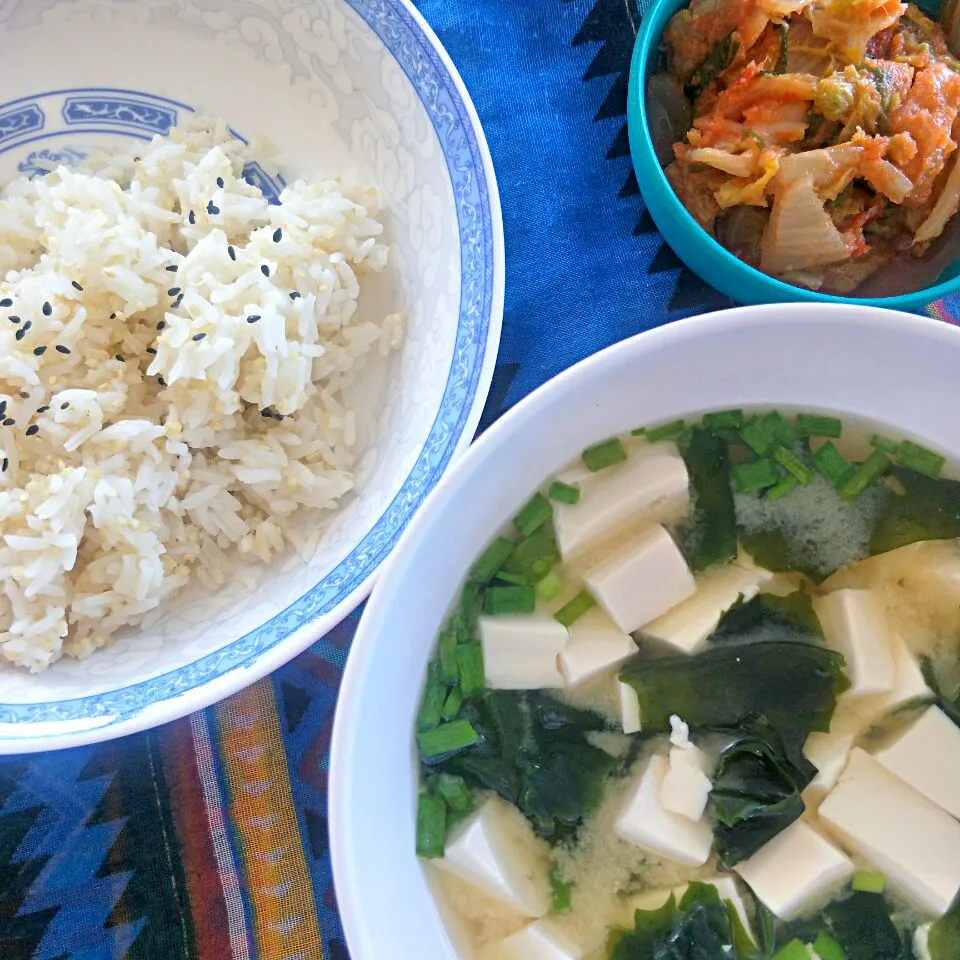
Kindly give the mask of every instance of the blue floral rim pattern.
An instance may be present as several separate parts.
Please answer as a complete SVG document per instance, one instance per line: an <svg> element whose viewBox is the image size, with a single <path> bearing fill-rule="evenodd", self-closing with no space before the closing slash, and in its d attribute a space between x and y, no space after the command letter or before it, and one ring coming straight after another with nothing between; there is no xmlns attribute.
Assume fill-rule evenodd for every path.
<svg viewBox="0 0 960 960"><path fill-rule="evenodd" d="M189 692L228 672L253 666L260 656L300 629L334 610L371 576L391 551L413 514L444 472L466 427L480 383L494 306L494 290L497 262L493 214L483 155L457 84L431 42L401 0L345 0L381 40L411 82L431 120L447 164L459 221L462 283L458 326L450 372L437 416L419 458L396 497L361 543L323 580L271 620L223 648L192 663L139 683L97 695L46 703L0 703L0 722L30 724L109 718L99 730L132 719L146 708ZM151 96L148 111L131 91L111 91L96 104L68 97L62 112L64 122L80 124L87 132L119 132L106 117L115 118L127 134L148 139L171 119L167 110L157 108ZM45 139L42 108L34 102L0 105L0 154L12 143ZM39 173L50 157L31 155ZM23 738L44 739L25 727ZM266 173L250 171L249 180Z"/></svg>

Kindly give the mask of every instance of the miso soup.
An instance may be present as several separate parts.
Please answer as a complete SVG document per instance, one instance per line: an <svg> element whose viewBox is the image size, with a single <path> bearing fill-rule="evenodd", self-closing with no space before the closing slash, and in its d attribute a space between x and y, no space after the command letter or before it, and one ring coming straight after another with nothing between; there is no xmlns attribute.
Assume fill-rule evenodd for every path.
<svg viewBox="0 0 960 960"><path fill-rule="evenodd" d="M416 849L462 960L811 960L960 960L960 484L937 452L831 416L731 410L636 431L598 443L537 491L467 572L429 666L415 732L420 762Z"/></svg>

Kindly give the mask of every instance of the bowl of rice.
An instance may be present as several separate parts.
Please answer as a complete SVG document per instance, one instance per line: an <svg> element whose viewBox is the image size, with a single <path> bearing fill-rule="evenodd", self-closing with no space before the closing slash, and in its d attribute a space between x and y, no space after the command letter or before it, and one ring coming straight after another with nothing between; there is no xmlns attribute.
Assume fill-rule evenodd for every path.
<svg viewBox="0 0 960 960"><path fill-rule="evenodd" d="M25 752L93 742L145 729L206 706L269 673L324 635L365 597L382 562L427 494L474 433L492 375L503 308L503 230L494 173L478 118L452 62L408 0L322 0L252 4L223 0L214 11L191 0L12 0L0 12L5 82L0 101L0 753Z"/></svg>

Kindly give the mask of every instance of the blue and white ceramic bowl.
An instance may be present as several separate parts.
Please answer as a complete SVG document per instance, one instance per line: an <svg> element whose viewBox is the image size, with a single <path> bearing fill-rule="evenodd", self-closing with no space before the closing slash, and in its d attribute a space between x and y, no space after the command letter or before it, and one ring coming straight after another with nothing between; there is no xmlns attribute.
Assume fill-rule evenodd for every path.
<svg viewBox="0 0 960 960"><path fill-rule="evenodd" d="M331 628L366 595L378 568L429 491L473 434L491 378L499 338L503 299L503 239L496 183L480 124L460 78L440 44L408 0L19 0L0 0L0 182L79 161L92 149L164 133L193 111L224 117L240 138L269 140L273 158L246 170L267 194L278 189L286 177L354 167L381 190L393 256L387 273L360 303L377 314L403 309L410 315L407 342L397 359L364 372L355 403L371 424L359 468L356 497L335 516L312 560L290 559L235 580L213 597L198 589L178 598L158 621L82 661L63 660L38 677L0 668L0 753L42 750L110 738L168 721L218 700L277 668Z"/></svg>

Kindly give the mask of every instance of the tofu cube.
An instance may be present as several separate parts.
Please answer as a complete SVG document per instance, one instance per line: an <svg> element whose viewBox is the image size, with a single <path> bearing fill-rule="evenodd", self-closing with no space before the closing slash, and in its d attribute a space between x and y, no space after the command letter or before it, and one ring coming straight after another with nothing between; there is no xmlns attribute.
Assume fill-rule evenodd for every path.
<svg viewBox="0 0 960 960"><path fill-rule="evenodd" d="M888 712L915 698L929 696L931 692L923 676L919 661L910 650L901 636L897 633L891 631L891 647L894 659L894 686L892 691L883 697L880 706L881 712Z"/></svg>
<svg viewBox="0 0 960 960"><path fill-rule="evenodd" d="M886 876L890 884L923 909L937 915L945 913L960 888L960 823L889 771L878 761L859 748L855 748L838 784L822 803L819 812L820 820L848 850L863 857Z"/></svg>
<svg viewBox="0 0 960 960"><path fill-rule="evenodd" d="M567 645L569 637L567 628L552 618L537 616L480 616L478 626L483 653L486 682L491 689L521 689L562 688L566 684L558 666L558 657Z"/></svg>
<svg viewBox="0 0 960 960"><path fill-rule="evenodd" d="M628 684L618 680L618 688L620 703L621 723L624 734L632 734L641 731L641 721L639 701L636 691Z"/></svg>
<svg viewBox="0 0 960 960"><path fill-rule="evenodd" d="M841 697L827 733L815 731L809 735L803 749L804 755L817 769L817 774L803 792L803 798L808 807L818 805L836 784L847 763L855 742L863 727L863 722L858 715L843 710L845 697Z"/></svg>
<svg viewBox="0 0 960 960"><path fill-rule="evenodd" d="M706 758L702 751L689 740L689 727L678 717L673 715L670 719L672 728L669 767L661 787L661 802L665 810L681 815L694 822L699 821L703 815L713 784L705 772L707 764Z"/></svg>
<svg viewBox="0 0 960 960"><path fill-rule="evenodd" d="M559 668L568 686L575 686L614 666L623 663L637 652L637 647L632 637L619 629L601 609L594 607L578 619L568 628L569 640L559 656Z"/></svg>
<svg viewBox="0 0 960 960"><path fill-rule="evenodd" d="M702 866L709 857L713 838L711 827L705 817L696 822L665 809L661 801L661 791L669 766L667 758L656 754L645 764L637 785L616 822L615 829L619 836L665 859L691 866Z"/></svg>
<svg viewBox="0 0 960 960"><path fill-rule="evenodd" d="M848 696L854 697L893 692L895 683L895 669L891 638L883 605L872 591L857 589L841 589L814 600L813 605L822 627L827 645L843 654L851 686Z"/></svg>
<svg viewBox="0 0 960 960"><path fill-rule="evenodd" d="M584 580L589 591L618 627L625 633L631 633L695 593L696 584L681 552L665 528L657 525L647 529L622 550L609 559L587 571Z"/></svg>
<svg viewBox="0 0 960 960"><path fill-rule="evenodd" d="M644 519L654 522L666 520L683 514L689 503L689 481L686 465L674 443L659 443L638 446L624 462L599 472L576 478L582 493L576 505L554 504L554 523L560 551L565 560L594 546L618 532L626 524Z"/></svg>
<svg viewBox="0 0 960 960"><path fill-rule="evenodd" d="M779 833L752 856L738 864L735 869L764 905L782 920L788 921L817 906L836 890L852 875L854 868L850 859L825 839L803 820L797 820Z"/></svg>
<svg viewBox="0 0 960 960"><path fill-rule="evenodd" d="M471 815L454 829L448 838L444 858L432 861L437 869L452 873L523 916L540 917L548 912L551 906L548 877L548 858L542 845L520 813L497 796L486 801Z"/></svg>
<svg viewBox="0 0 960 960"><path fill-rule="evenodd" d="M756 596L762 584L772 579L773 574L758 567L749 569L736 563L731 563L723 567L703 574L697 581L696 591L693 596L675 606L642 628L644 635L660 640L680 652L691 655L703 648L708 638L715 630L723 614L742 597L746 602Z"/></svg>
<svg viewBox="0 0 960 960"><path fill-rule="evenodd" d="M960 819L960 730L940 708L932 705L919 718L895 743L875 754L875 759L891 772L954 817Z"/></svg>
<svg viewBox="0 0 960 960"><path fill-rule="evenodd" d="M556 923L549 918L544 918L533 922L507 938L491 944L481 951L480 960L582 960L587 952L558 929Z"/></svg>

